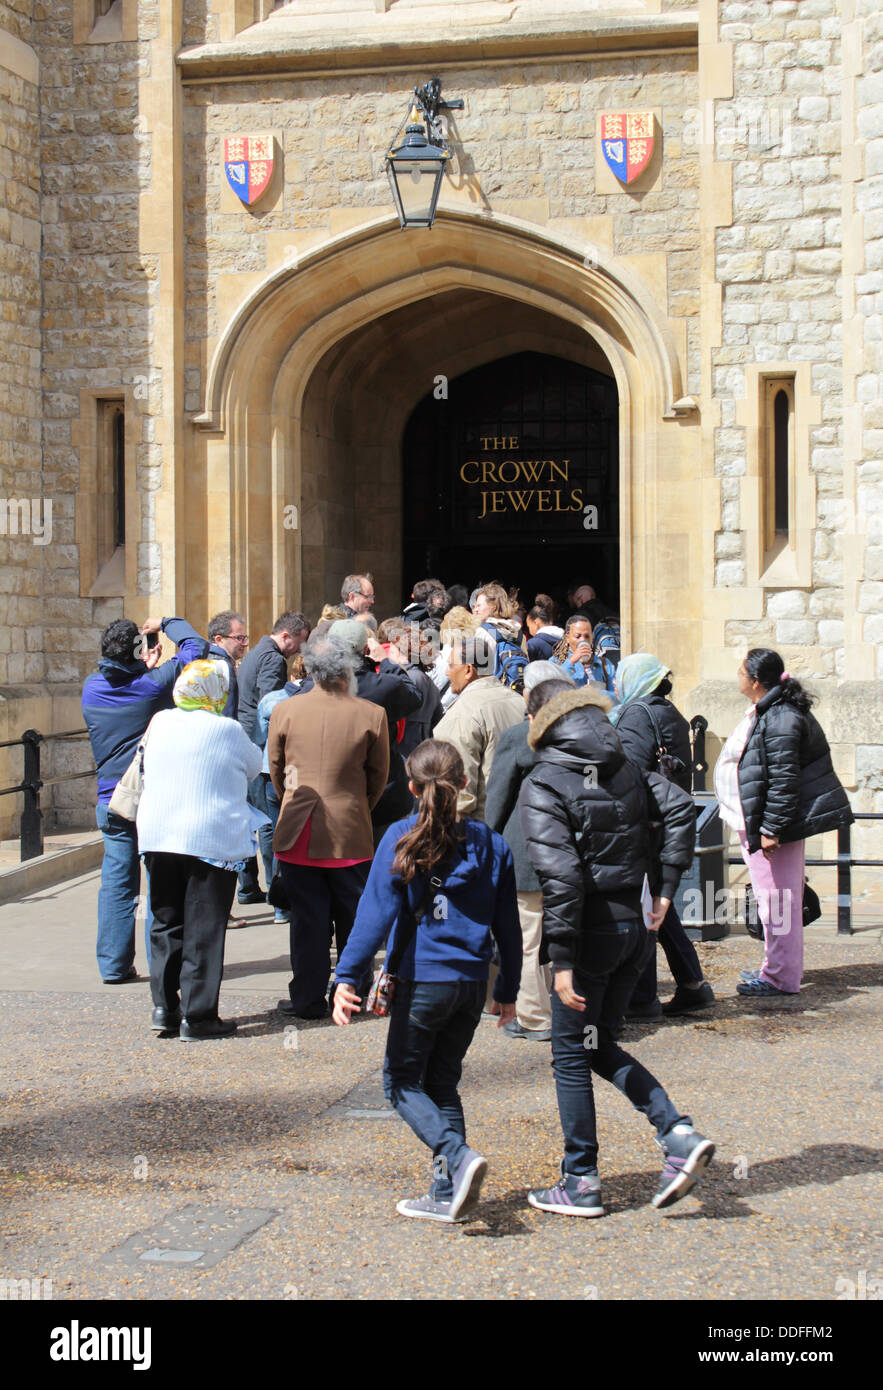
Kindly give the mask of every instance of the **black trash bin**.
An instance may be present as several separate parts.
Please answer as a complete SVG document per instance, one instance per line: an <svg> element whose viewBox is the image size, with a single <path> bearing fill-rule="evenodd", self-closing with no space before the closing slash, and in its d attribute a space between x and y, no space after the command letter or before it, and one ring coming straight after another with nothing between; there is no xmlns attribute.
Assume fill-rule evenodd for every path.
<svg viewBox="0 0 883 1390"><path fill-rule="evenodd" d="M688 936L693 940L707 941L720 939L728 935L730 930L725 892L725 828L720 819L718 803L712 792L694 792L693 797L697 812L695 851L691 866L685 871L674 900L675 907Z"/></svg>

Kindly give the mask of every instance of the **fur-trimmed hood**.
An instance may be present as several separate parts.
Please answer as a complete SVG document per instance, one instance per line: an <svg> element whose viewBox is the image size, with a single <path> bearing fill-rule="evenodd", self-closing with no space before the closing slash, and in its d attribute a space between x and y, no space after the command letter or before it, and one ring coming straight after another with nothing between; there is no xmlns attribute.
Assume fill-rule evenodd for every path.
<svg viewBox="0 0 883 1390"><path fill-rule="evenodd" d="M603 689L590 685L556 694L534 717L528 736L528 742L540 761L579 765L590 762L597 767L599 776L610 777L625 760L620 739L606 716L614 703Z"/></svg>

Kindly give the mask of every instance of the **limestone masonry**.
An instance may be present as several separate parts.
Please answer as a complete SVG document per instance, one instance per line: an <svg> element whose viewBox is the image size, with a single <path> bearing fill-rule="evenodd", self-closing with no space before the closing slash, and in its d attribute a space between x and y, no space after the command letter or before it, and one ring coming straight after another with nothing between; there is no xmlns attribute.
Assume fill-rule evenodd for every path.
<svg viewBox="0 0 883 1390"><path fill-rule="evenodd" d="M680 707L707 715L712 756L740 713L734 672L746 645L774 645L819 696L818 712L857 810L883 810L883 18L876 0L623 0L623 4L474 0L289 0L0 0L0 739L80 726L79 685L95 664L100 631L113 617L183 613L199 628L221 607L242 609L254 641L283 606L317 612L349 570L374 572L380 617L396 611L415 574L402 572L404 431L433 384L525 350L565 358L615 381L618 404L620 608L628 647L654 651L674 669ZM435 76L466 105L446 118L452 156L431 232L398 229L383 162L414 87ZM602 113L652 112L656 142L646 171L626 187L601 152ZM271 135L276 159L267 193L248 208L224 177L225 137ZM46 793L57 825L89 825L92 790L88 779ZM73 745L49 755L50 772L89 766L86 751ZM17 779L20 754L0 752L0 783ZM858 853L868 853L876 835L867 822L853 833ZM10 834L13 798L1 798L0 829ZM576 531L569 573L587 569Z"/></svg>

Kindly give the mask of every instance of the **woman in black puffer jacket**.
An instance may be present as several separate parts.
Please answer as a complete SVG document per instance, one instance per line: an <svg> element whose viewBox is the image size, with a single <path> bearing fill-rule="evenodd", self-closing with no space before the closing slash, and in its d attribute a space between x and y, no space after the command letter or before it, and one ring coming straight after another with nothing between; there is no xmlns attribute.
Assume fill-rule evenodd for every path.
<svg viewBox="0 0 883 1390"><path fill-rule="evenodd" d="M690 727L686 719L668 698L672 688L668 669L652 655L640 653L623 658L617 669L613 684L620 703L611 711L610 719L618 731L627 759L648 771L659 771L660 748L668 755L671 779L689 794L692 788ZM696 950L686 933L673 903L657 934L676 984L675 994L663 1007L657 996L656 952L651 952L626 1013L627 1018L650 1018L679 1015L706 1008L716 1002L712 988L704 978Z"/></svg>
<svg viewBox="0 0 883 1390"><path fill-rule="evenodd" d="M751 649L739 669L739 690L752 704L725 745L715 766L714 782L722 819L737 830L764 929L765 953L761 972L748 972L736 989L744 996L770 996L799 992L803 960L803 898L806 838L851 823L854 819L846 793L833 770L829 747L822 729L809 710L813 699L785 669L781 655L769 649Z"/></svg>
<svg viewBox="0 0 883 1390"><path fill-rule="evenodd" d="M649 820L662 821L660 896L653 898L653 929L663 920L682 872L693 854L694 811L691 797L674 784L627 762L619 737L605 716L612 703L606 693L591 685L575 690L563 681L550 680L534 688L528 697L529 741L536 759L522 786L519 804L527 851L543 889L543 943L556 975L552 1005L552 1050L559 1109L565 1143L561 1182L529 1193L530 1205L561 1214L589 1216L603 1215L597 1166L598 1150L592 1082L593 1069L623 1092L654 1126L666 1159L654 1206L666 1208L687 1192L714 1152L714 1145L695 1131L688 1116L679 1113L655 1077L616 1044L616 1032L647 955L648 935L641 909L641 885L651 868Z"/></svg>

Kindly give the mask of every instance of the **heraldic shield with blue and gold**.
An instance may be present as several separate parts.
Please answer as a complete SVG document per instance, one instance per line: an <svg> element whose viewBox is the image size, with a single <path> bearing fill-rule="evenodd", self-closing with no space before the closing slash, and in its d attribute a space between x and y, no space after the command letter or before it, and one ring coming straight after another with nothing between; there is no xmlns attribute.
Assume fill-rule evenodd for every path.
<svg viewBox="0 0 883 1390"><path fill-rule="evenodd" d="M631 183L645 170L652 156L654 145L654 117L652 112L605 113L601 118L601 134L602 148L606 162L618 179L625 184Z"/></svg>
<svg viewBox="0 0 883 1390"><path fill-rule="evenodd" d="M243 203L249 206L253 205L267 189L272 176L274 165L274 141L271 135L225 137L224 142L224 164L226 176L230 186Z"/></svg>

